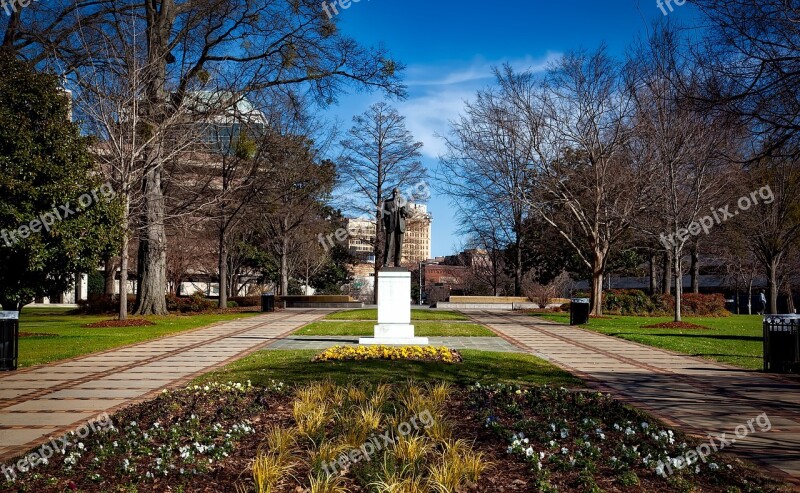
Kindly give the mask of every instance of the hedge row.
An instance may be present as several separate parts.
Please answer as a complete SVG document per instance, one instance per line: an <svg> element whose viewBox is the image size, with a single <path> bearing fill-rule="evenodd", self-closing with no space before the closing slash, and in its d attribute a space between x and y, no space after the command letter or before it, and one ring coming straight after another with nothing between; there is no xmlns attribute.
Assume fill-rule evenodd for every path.
<svg viewBox="0 0 800 493"><path fill-rule="evenodd" d="M167 308L170 312L193 313L204 312L218 308L218 302L214 300L208 299L199 292L187 298L179 297L173 294L166 295L166 300ZM117 313L119 308L117 297L105 294L90 294L87 300L82 300L78 302L78 312L84 314L106 314ZM128 308L132 309L136 301L136 295L128 295ZM254 305L241 305L231 299L228 303L228 308L234 308L240 306L256 306Z"/></svg>
<svg viewBox="0 0 800 493"><path fill-rule="evenodd" d="M642 315L646 316L665 315L671 315L675 310L675 297L670 294L661 294L649 295L643 291L636 289L620 289L606 292L603 302L603 312L613 315ZM681 296L681 313L685 315L692 315L700 317L725 316L729 314L725 308L725 297L720 294L702 294L686 293Z"/></svg>
<svg viewBox="0 0 800 493"><path fill-rule="evenodd" d="M656 294L651 296L640 290L612 290L604 293L604 313L614 315L660 316L673 314L675 307L675 297L671 295ZM701 294L687 293L682 295L682 314L689 316L726 316L730 314L725 307L725 297L721 294Z"/></svg>

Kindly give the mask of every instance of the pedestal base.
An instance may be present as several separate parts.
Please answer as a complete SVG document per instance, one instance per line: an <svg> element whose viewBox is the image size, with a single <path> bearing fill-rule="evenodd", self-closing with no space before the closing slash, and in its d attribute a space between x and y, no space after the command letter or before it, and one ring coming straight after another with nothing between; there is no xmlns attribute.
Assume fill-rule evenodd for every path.
<svg viewBox="0 0 800 493"><path fill-rule="evenodd" d="M400 346L420 346L429 345L429 341L428 338L418 337L412 338L359 338L359 345L371 345Z"/></svg>
<svg viewBox="0 0 800 493"><path fill-rule="evenodd" d="M395 346L412 345L429 345L429 338L415 337L414 327L411 323L411 273L406 269L387 269L379 272L377 280L378 288L378 324L374 326L374 337L359 338L359 345L391 345Z"/></svg>

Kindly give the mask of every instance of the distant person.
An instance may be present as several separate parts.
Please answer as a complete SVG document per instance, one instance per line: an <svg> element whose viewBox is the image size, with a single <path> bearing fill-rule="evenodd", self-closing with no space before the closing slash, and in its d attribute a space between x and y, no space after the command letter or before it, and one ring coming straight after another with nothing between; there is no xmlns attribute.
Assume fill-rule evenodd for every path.
<svg viewBox="0 0 800 493"><path fill-rule="evenodd" d="M760 315L764 315L766 311L767 301L766 296L764 291L762 290L759 295L760 309Z"/></svg>

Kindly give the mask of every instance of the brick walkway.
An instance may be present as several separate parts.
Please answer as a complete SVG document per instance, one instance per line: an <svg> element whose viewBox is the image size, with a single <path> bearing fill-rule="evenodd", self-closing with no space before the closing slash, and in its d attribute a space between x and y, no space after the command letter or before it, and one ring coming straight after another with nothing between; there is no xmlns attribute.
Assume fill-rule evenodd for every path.
<svg viewBox="0 0 800 493"><path fill-rule="evenodd" d="M586 380L590 386L606 391L638 407L648 411L670 424L697 435L703 440L726 433L728 439L735 436L735 428L766 412L772 425L771 431L762 433L756 425L755 432L726 448L726 452L740 454L766 467L789 482L800 484L800 385L787 380L658 349L584 330L553 323L521 314L486 312L464 312L477 322L486 325L505 338L530 352L559 366Z"/></svg>
<svg viewBox="0 0 800 493"><path fill-rule="evenodd" d="M265 347L291 332L332 312L332 310L288 310L224 323L164 338L85 356L50 365L27 368L12 373L0 374L0 462L27 451L51 436L56 437L105 412L111 412L136 402L150 398L163 389L185 384L196 376Z"/></svg>
<svg viewBox="0 0 800 493"><path fill-rule="evenodd" d="M429 337L429 344L436 346L444 346L457 350L468 349L498 352L520 352L520 348L500 337ZM289 336L278 341L269 347L270 349L281 350L322 350L337 345L358 345L359 338L351 336Z"/></svg>

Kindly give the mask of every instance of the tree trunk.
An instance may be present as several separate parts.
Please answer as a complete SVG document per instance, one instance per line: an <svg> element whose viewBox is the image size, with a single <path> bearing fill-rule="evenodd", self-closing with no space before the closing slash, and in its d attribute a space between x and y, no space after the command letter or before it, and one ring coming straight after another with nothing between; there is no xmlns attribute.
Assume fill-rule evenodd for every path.
<svg viewBox="0 0 800 493"><path fill-rule="evenodd" d="M226 309L228 296L227 291L227 252L224 228L220 228L219 237L219 254L218 258L219 278L219 309Z"/></svg>
<svg viewBox="0 0 800 493"><path fill-rule="evenodd" d="M650 292L651 296L656 294L658 290L657 277L657 266L656 253L651 251L649 259L650 275Z"/></svg>
<svg viewBox="0 0 800 493"><path fill-rule="evenodd" d="M123 207L122 230L122 235L120 247L120 270L119 299L119 320L126 320L128 312L127 302L128 286L128 270L129 258L128 254L129 242L129 217L130 209L129 198L126 194Z"/></svg>
<svg viewBox="0 0 800 493"><path fill-rule="evenodd" d="M778 312L777 304L778 296L778 288L777 273L779 266L779 259L773 256L767 264L767 270L769 286L769 308L771 314L777 314Z"/></svg>
<svg viewBox="0 0 800 493"><path fill-rule="evenodd" d="M288 287L289 283L288 262L288 245L289 241L287 237L282 240L282 250L280 258L280 264L281 262L280 270L281 292L283 296L289 296Z"/></svg>
<svg viewBox="0 0 800 493"><path fill-rule="evenodd" d="M138 295L136 315L168 315L165 296L167 283L166 274L166 238L164 225L165 205L161 183L162 167L156 166L146 176L144 185L145 195L143 206L145 213L146 224L140 247L145 249L142 256L143 261L139 268L141 272L141 291Z"/></svg>
<svg viewBox="0 0 800 493"><path fill-rule="evenodd" d="M748 285L748 293L747 291L748 299L747 305L748 309L748 315L752 315L752 290L753 282L752 279Z"/></svg>
<svg viewBox="0 0 800 493"><path fill-rule="evenodd" d="M522 296L522 287L521 287L523 275L523 265L522 267L523 260L522 247L523 239L518 231L516 242L515 274L514 285L514 296L518 297Z"/></svg>
<svg viewBox="0 0 800 493"><path fill-rule="evenodd" d="M673 273L675 281L675 298L674 321L677 322L682 322L682 304L683 282L682 257L682 252L680 247L676 246L672 252L673 262Z"/></svg>
<svg viewBox="0 0 800 493"><path fill-rule="evenodd" d="M669 296L672 292L672 265L671 258L669 252L665 252L663 260L663 270L662 289L662 293Z"/></svg>
<svg viewBox="0 0 800 493"><path fill-rule="evenodd" d="M82 274L77 271L74 284L74 303L78 304L77 303L82 300Z"/></svg>
<svg viewBox="0 0 800 493"><path fill-rule="evenodd" d="M166 315L168 311L166 305L167 280L166 269L165 203L162 185L163 161L163 150L160 142L152 145L145 151L145 161L149 169L143 178L143 236L140 236L140 248L145 248L138 266L141 287L137 294L137 305L136 314L141 315ZM147 105L146 109L154 126L163 125L167 118L168 105L167 76L167 61L169 57L170 36L173 30L176 13L174 0L161 0L152 2L145 2L145 14L147 26L147 86L144 91Z"/></svg>
<svg viewBox="0 0 800 493"><path fill-rule="evenodd" d="M595 316L602 316L603 312L603 290L604 274L606 253L600 248L595 248L593 259L593 272L591 298L592 307L591 308L591 314Z"/></svg>
<svg viewBox="0 0 800 493"><path fill-rule="evenodd" d="M104 263L104 294L113 296L115 293L116 262L114 257L110 256Z"/></svg>
<svg viewBox="0 0 800 493"><path fill-rule="evenodd" d="M382 190L378 189L379 204L379 208L376 215L376 236L373 250L374 258L373 298L373 304L378 305L379 287L378 278L380 270L382 266L383 256L383 234L383 221L382 219L383 203L381 199Z"/></svg>
<svg viewBox="0 0 800 493"><path fill-rule="evenodd" d="M691 278L692 292L699 295L700 289L700 261L698 247L697 243L695 243L692 248L691 263Z"/></svg>

